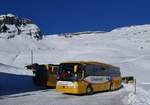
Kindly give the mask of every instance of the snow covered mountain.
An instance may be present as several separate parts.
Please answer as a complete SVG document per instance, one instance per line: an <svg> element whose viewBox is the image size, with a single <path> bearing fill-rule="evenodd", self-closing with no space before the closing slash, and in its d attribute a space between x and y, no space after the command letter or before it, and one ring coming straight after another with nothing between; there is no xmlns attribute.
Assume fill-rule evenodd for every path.
<svg viewBox="0 0 150 105"><path fill-rule="evenodd" d="M3 105L21 104L28 105L32 105L34 104L41 105L49 103L52 104L75 105L79 104L80 105L97 105L101 104L116 105L149 105L150 101L149 88L150 80L149 75L150 77L150 25L141 25L137 26L133 26L115 29L110 32L88 32L70 33L58 35L50 35L44 36L42 40L35 40L34 38L26 37L23 32L13 38L0 38L0 85L1 83L0 91L0 95L11 95L9 96L0 97L0 103ZM88 60L97 61L101 62L108 63L121 67L121 72L123 76L130 75L134 76L137 80L138 87L137 90L137 95L133 94L134 87L131 85L128 86L124 85L124 88L118 91L98 94L91 96L70 96L58 93L53 90L47 91L39 91L33 92L33 90L38 90L33 85L31 81L32 79L32 72L23 69L25 65L31 64L31 51L33 51L34 62L42 64L49 63L58 63L66 61L83 60L81 61ZM2 32L0 36L4 36L4 34L9 36L9 32L4 33ZM22 93L26 91L28 93ZM14 93L15 95L10 96Z"/></svg>
<svg viewBox="0 0 150 105"><path fill-rule="evenodd" d="M19 35L14 38L7 40L1 38L0 41L0 63L1 63L17 67L23 67L26 65L31 63L31 50L33 50L34 58L34 62L39 63L58 63L66 61L81 60L90 60L103 62L113 64L121 67L121 72L122 70L123 75L133 75L143 79L146 83L149 79L150 71L149 67L150 65L150 29L150 25L138 25L140 26L135 26L125 27L113 30L110 32L81 32L77 35L73 33L72 35L70 32L71 37L69 37L69 38L65 36L67 34L61 35L48 35L44 37L43 38L43 39L38 41L33 39L29 37L24 38L22 35ZM141 76L141 73L144 73L145 76ZM1 32L0 36L3 34Z"/></svg>
<svg viewBox="0 0 150 105"><path fill-rule="evenodd" d="M21 36L34 38L38 40L42 39L42 33L38 27L37 25L33 24L31 20L23 18L20 18L12 14L8 14L4 15L0 15L0 38L7 39L8 39L18 36L22 35Z"/></svg>

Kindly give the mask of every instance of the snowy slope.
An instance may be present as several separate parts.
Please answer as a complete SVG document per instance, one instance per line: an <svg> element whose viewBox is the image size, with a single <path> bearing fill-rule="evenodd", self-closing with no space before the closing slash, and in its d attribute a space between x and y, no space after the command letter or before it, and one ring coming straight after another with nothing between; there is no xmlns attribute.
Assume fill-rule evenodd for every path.
<svg viewBox="0 0 150 105"><path fill-rule="evenodd" d="M121 72L122 70L123 75L133 75L140 79L138 80L141 81L146 82L150 81L149 77L150 73L149 64L150 66L150 46L150 25L144 25L140 26L136 26L126 27L119 29L112 30L111 32L101 33L97 33L83 34L85 33L75 36L71 37L67 37L56 35L45 36L43 39L38 41L27 37L19 36L9 40L6 40L0 39L0 52L0 62L4 64L10 65L18 67L23 67L26 65L31 63L31 50L33 50L34 56L34 62L41 63L59 63L64 61L83 60L91 60L103 62L113 64L121 67ZM140 76L142 72L144 76Z"/></svg>
<svg viewBox="0 0 150 105"><path fill-rule="evenodd" d="M150 83L150 77L149 79L150 73L150 25L140 25L138 26L125 27L113 30L110 32L89 32L91 33L84 32L78 33L78 35L69 33L69 37L61 35L50 35L46 36L41 40L36 40L29 37L26 37L23 35L7 40L8 39L0 39L0 72L1 76L0 83L4 84L0 89L1 91L5 90L4 88L8 85L3 82L7 76L12 75L14 75L9 77L13 77L19 75L15 78L19 78L24 77L23 81L22 86L28 86L26 91L26 89L22 87L19 87L20 92L16 92L15 88L17 87L13 86L14 91L9 93L10 88L6 88L6 92L2 92L1 95L6 95L16 93L17 95L8 96L4 97L0 97L4 100L0 101L3 105L12 105L24 103L28 105L36 104L41 105L46 104L51 102L52 105L58 104L71 105L69 104L75 105L80 103L80 105L93 104L92 102L95 102L94 105L99 105L99 103L104 104L120 105L125 104L140 105L144 105L143 100L147 100L145 105L148 105L150 101L147 97L150 97L147 93L150 92L148 88ZM74 96L63 95L59 93L54 92L54 90L50 90L31 92L29 91L35 90L39 90L33 87L31 82L28 83L27 81L31 80L32 72L24 70L24 66L31 63L31 50L33 50L34 62L42 64L47 63L55 63L59 64L60 62L78 60L91 60L103 62L112 64L120 67L123 76L129 75L133 75L137 79L138 87L138 94L136 95L133 94L133 86L127 86L118 92L107 93L97 94L93 96L82 97ZM11 80L16 81L16 79L14 78ZM36 100L41 99L40 102ZM18 82L12 82L15 84ZM4 77L3 75L8 75ZM54 101L57 99L59 101ZM118 97L117 99L114 97ZM21 93L26 92L28 93Z"/></svg>

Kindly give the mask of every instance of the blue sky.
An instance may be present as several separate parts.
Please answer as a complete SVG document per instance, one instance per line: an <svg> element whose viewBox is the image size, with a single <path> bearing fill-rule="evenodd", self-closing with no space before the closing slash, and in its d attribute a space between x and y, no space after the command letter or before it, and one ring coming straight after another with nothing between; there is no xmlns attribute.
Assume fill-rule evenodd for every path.
<svg viewBox="0 0 150 105"><path fill-rule="evenodd" d="M69 32L91 31L109 31L115 28L120 27L132 25L149 24L150 24L150 0L0 0L0 14L8 13L12 13L21 17L29 18L30 19L40 27L44 34L51 34Z"/></svg>

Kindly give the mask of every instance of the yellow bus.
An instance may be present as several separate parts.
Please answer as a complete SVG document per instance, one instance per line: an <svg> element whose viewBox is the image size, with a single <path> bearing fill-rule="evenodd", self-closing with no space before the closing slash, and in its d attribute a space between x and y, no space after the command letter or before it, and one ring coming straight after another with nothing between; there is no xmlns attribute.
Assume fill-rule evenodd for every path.
<svg viewBox="0 0 150 105"><path fill-rule="evenodd" d="M100 62L86 61L78 61L74 62L65 62L60 64L59 66L59 70L57 75L58 81L57 79L56 91L58 92L74 94L87 94L89 95L94 93L95 92L102 91L119 89L121 86L121 77L120 68L118 67L113 66L109 64L99 63Z"/></svg>
<svg viewBox="0 0 150 105"><path fill-rule="evenodd" d="M43 64L41 65L35 64L32 65L33 71L33 72L35 75L33 78L34 83L37 85L39 85L49 87L56 87L57 77L57 71L59 66L58 65L50 64Z"/></svg>

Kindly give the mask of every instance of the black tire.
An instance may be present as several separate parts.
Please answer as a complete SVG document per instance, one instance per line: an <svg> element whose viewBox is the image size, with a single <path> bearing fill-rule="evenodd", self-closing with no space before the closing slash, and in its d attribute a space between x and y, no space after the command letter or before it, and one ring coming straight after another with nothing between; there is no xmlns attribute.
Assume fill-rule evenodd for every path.
<svg viewBox="0 0 150 105"><path fill-rule="evenodd" d="M87 86L87 87L86 91L87 95L92 95L93 93L93 88L91 86Z"/></svg>

